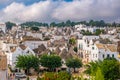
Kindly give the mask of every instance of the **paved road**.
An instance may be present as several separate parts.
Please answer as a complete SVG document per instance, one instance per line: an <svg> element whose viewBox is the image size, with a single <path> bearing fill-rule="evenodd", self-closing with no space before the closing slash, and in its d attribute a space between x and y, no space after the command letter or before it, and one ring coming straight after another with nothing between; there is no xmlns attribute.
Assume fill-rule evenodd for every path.
<svg viewBox="0 0 120 80"><path fill-rule="evenodd" d="M31 78L33 79L29 79L32 80L38 80L35 78ZM19 80L17 79L7 79L10 80ZM22 80L26 80L26 78L24 79L19 79Z"/></svg>
<svg viewBox="0 0 120 80"><path fill-rule="evenodd" d="M10 79L7 80L17 80L19 79L12 78ZM35 78L30 78L30 80L38 80ZM26 80L26 78L22 79L19 80Z"/></svg>

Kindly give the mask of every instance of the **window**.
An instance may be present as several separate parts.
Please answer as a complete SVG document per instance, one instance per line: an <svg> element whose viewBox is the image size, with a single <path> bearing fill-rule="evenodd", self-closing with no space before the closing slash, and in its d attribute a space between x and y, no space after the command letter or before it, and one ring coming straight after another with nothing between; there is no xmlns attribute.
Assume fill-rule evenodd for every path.
<svg viewBox="0 0 120 80"><path fill-rule="evenodd" d="M114 54L112 54L113 59L114 58Z"/></svg>
<svg viewBox="0 0 120 80"><path fill-rule="evenodd" d="M91 48L94 50L94 47Z"/></svg>
<svg viewBox="0 0 120 80"><path fill-rule="evenodd" d="M80 48L80 43L79 45L79 50Z"/></svg>
<svg viewBox="0 0 120 80"><path fill-rule="evenodd" d="M83 45L81 44L79 44L79 49L83 49Z"/></svg>
<svg viewBox="0 0 120 80"><path fill-rule="evenodd" d="M105 57L103 53L103 59Z"/></svg>
<svg viewBox="0 0 120 80"><path fill-rule="evenodd" d="M86 46L89 47L89 45Z"/></svg>
<svg viewBox="0 0 120 80"><path fill-rule="evenodd" d="M80 57L83 58L83 53L81 51Z"/></svg>
<svg viewBox="0 0 120 80"><path fill-rule="evenodd" d="M107 54L107 58L111 57L109 56L111 55Z"/></svg>
<svg viewBox="0 0 120 80"><path fill-rule="evenodd" d="M30 53L30 51L27 51L27 53Z"/></svg>

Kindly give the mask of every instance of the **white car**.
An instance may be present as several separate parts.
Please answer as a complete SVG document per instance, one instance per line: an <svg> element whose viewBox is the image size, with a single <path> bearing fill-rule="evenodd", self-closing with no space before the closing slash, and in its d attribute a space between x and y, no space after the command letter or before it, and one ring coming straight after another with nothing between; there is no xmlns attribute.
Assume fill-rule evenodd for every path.
<svg viewBox="0 0 120 80"><path fill-rule="evenodd" d="M17 79L22 78L26 78L26 75L22 73L15 73L15 78Z"/></svg>

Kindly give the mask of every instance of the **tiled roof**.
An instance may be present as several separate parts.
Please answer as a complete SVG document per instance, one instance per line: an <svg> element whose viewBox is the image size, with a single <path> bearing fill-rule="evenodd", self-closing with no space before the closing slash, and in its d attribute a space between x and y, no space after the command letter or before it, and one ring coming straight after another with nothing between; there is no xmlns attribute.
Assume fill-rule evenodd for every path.
<svg viewBox="0 0 120 80"><path fill-rule="evenodd" d="M60 54L60 56L61 58L67 60L65 59L71 58L74 56L70 53L67 53L69 52L65 49L64 48Z"/></svg>
<svg viewBox="0 0 120 80"><path fill-rule="evenodd" d="M115 44L109 44L111 45L106 45L108 49L112 52L117 52L117 46L113 45Z"/></svg>
<svg viewBox="0 0 120 80"><path fill-rule="evenodd" d="M23 44L22 44L18 46L23 50L24 50L28 47Z"/></svg>
<svg viewBox="0 0 120 80"><path fill-rule="evenodd" d="M59 54L61 51L59 47L56 47L55 52L57 54Z"/></svg>
<svg viewBox="0 0 120 80"><path fill-rule="evenodd" d="M15 48L10 49L11 52L13 52L17 49Z"/></svg>
<svg viewBox="0 0 120 80"><path fill-rule="evenodd" d="M97 48L99 49L103 49L108 50L112 52L117 52L117 46L113 44L96 44Z"/></svg>
<svg viewBox="0 0 120 80"><path fill-rule="evenodd" d="M35 38L31 36L24 36L23 39L23 41L41 41L41 39L39 38Z"/></svg>
<svg viewBox="0 0 120 80"><path fill-rule="evenodd" d="M100 49L105 49L105 48L104 44L96 44L97 48Z"/></svg>
<svg viewBox="0 0 120 80"><path fill-rule="evenodd" d="M46 46L45 48L44 44L42 44L38 46L39 47L33 50L33 51L39 55L42 54L40 53L46 50Z"/></svg>

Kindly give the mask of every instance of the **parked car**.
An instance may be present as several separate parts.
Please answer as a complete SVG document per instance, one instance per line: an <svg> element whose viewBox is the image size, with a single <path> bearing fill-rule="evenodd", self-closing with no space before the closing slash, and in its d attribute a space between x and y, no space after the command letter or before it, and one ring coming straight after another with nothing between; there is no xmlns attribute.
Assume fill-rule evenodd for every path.
<svg viewBox="0 0 120 80"><path fill-rule="evenodd" d="M15 78L17 79L22 78L26 78L26 75L22 73L18 72L20 73L15 73Z"/></svg>

